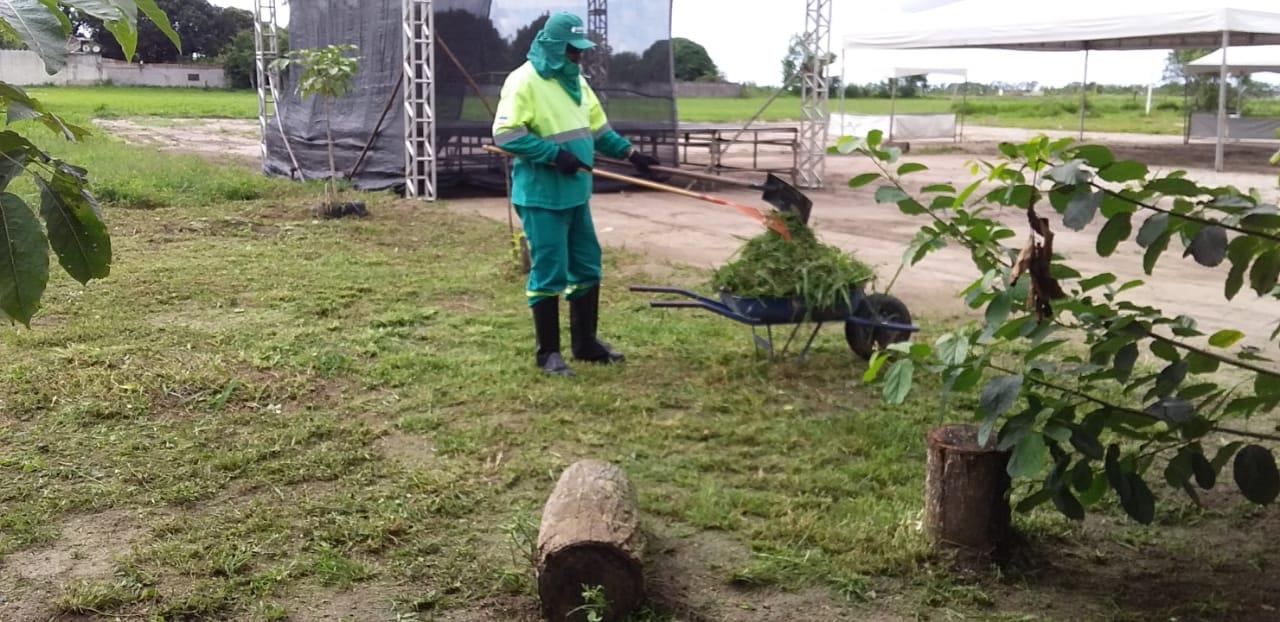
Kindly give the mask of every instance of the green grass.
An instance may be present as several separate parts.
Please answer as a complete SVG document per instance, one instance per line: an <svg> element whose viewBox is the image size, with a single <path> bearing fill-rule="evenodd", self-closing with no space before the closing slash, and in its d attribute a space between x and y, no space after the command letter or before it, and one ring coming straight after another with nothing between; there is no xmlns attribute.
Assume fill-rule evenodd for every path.
<svg viewBox="0 0 1280 622"><path fill-rule="evenodd" d="M254 91L142 87L97 86L93 87L39 87L27 89L29 93L50 107L54 112L83 118L114 118L144 116L153 116L179 118L223 118L256 119L258 115L257 95Z"/></svg>
<svg viewBox="0 0 1280 622"><path fill-rule="evenodd" d="M147 116L253 119L257 117L257 99L253 91L108 87L48 87L29 90L56 111L81 119ZM1073 129L1078 127L1079 97L1072 96L1032 97L970 97L967 124L1038 129ZM1157 97L1151 116L1144 115L1145 99L1122 95L1091 96L1088 127L1094 131L1181 134L1183 122L1181 97ZM744 98L685 98L678 101L679 118L686 123L734 123L749 120L768 99L764 97ZM961 106L960 98L919 98L897 100L896 111L904 114L953 112ZM790 96L777 99L760 118L765 122L795 121L799 118L800 100ZM847 99L845 111L855 114L889 114L891 103L886 99ZM622 114L637 118L662 112L650 104L635 105L635 100L620 99L610 104ZM483 122L491 117L478 98L468 97L461 103L464 118ZM1249 115L1280 115L1280 100L1257 100L1249 103ZM839 101L832 99L830 106L833 113L839 109Z"/></svg>

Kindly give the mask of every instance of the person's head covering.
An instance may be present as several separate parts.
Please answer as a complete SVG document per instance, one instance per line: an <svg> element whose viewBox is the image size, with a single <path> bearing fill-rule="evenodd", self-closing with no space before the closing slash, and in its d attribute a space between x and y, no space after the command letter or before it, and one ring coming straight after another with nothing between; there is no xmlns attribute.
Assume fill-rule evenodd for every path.
<svg viewBox="0 0 1280 622"><path fill-rule="evenodd" d="M590 50L596 45L585 36L587 32L582 19L571 13L559 12L550 16L543 28L536 36L527 57L542 78L555 78L577 103L581 103L580 66L567 59L566 46L571 45L580 50Z"/></svg>

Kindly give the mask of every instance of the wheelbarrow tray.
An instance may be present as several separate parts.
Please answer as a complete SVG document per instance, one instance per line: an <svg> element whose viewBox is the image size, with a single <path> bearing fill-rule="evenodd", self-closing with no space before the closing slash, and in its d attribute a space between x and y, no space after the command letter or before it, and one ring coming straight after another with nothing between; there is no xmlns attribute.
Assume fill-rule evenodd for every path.
<svg viewBox="0 0 1280 622"><path fill-rule="evenodd" d="M862 294L860 288L850 291L849 301L841 303L832 308L813 311L809 310L801 300L792 298L760 298L739 296L731 292L723 291L720 296L721 302L728 308L745 317L751 318L763 324L771 324L775 325L808 322L823 322L846 321L852 319Z"/></svg>

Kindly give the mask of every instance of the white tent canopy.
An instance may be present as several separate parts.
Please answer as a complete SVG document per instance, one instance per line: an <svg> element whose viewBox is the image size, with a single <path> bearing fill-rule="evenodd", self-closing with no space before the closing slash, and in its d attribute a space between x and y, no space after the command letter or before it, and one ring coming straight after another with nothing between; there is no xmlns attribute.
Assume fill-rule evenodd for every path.
<svg viewBox="0 0 1280 622"><path fill-rule="evenodd" d="M1232 46L1280 44L1280 2L1273 0L1077 0L1071 2L1031 3L1008 0L963 0L925 11L905 14L843 37L845 48L924 49L973 47L1052 51L1170 49L1220 46L1223 33L1229 33Z"/></svg>
<svg viewBox="0 0 1280 622"><path fill-rule="evenodd" d="M1280 45L1231 48L1225 63L1228 73L1253 73L1280 72ZM1197 74L1218 73L1224 62L1224 51L1219 49L1214 52L1193 61L1185 66L1186 71Z"/></svg>
<svg viewBox="0 0 1280 622"><path fill-rule="evenodd" d="M925 11L910 13L844 37L844 48L903 49L985 48L1050 51L1085 51L1083 86L1087 85L1088 53L1092 50L1134 50L1209 47L1222 47L1230 57L1231 47L1280 44L1280 0L1075 0L1071 2L1031 3L1008 0L963 0ZM1223 170L1226 124L1226 80L1228 59L1223 57L1218 68L1221 75L1215 169ZM1081 103L1081 132L1083 138L1086 107Z"/></svg>

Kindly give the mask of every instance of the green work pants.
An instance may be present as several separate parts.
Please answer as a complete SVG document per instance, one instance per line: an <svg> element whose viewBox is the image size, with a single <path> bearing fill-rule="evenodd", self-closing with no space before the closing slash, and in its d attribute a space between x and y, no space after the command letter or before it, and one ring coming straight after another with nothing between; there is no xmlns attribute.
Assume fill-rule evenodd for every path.
<svg viewBox="0 0 1280 622"><path fill-rule="evenodd" d="M532 267L526 289L529 305L533 306L543 299L563 295L572 300L599 284L602 276L602 255L588 204L566 209L554 209L516 206L530 249Z"/></svg>

